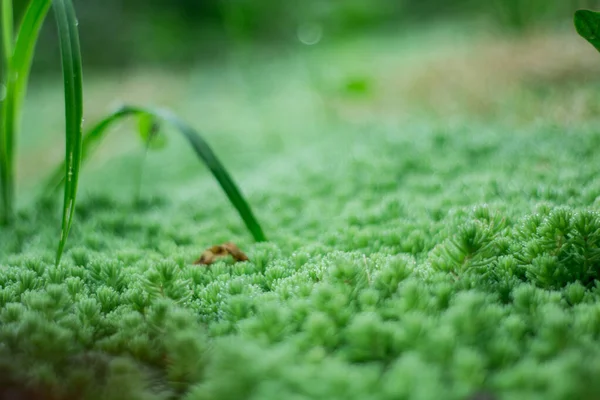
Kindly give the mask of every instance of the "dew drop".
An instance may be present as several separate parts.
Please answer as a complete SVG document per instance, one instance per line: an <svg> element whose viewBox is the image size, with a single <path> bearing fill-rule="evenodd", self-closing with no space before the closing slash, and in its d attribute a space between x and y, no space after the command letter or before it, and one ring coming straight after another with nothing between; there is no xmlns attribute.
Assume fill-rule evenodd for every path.
<svg viewBox="0 0 600 400"><path fill-rule="evenodd" d="M297 30L297 36L300 42L306 45L314 45L320 42L322 38L323 33L323 29L320 24L312 23L308 23L299 26Z"/></svg>

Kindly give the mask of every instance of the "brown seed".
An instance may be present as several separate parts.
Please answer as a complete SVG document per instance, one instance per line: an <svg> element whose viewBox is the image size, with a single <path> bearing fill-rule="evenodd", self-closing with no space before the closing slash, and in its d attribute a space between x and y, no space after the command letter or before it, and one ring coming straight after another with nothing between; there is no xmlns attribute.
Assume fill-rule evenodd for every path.
<svg viewBox="0 0 600 400"><path fill-rule="evenodd" d="M221 245L217 245L213 246L206 250L202 253L201 257L194 262L195 265L210 265L215 262L217 258L226 256L231 255L236 262L244 261L248 261L248 257L233 243L229 242Z"/></svg>

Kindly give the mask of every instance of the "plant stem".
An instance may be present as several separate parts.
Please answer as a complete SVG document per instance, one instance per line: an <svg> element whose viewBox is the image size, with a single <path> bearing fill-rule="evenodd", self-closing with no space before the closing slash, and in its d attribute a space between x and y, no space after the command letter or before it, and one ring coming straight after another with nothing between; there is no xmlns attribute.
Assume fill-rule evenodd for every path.
<svg viewBox="0 0 600 400"><path fill-rule="evenodd" d="M149 134L149 138L145 141L144 146L142 157L140 161L139 170L137 176L137 180L135 184L135 188L136 192L135 193L134 204L137 205L141 204L142 192L142 187L144 171L144 167L147 157L150 146L150 142L152 138Z"/></svg>

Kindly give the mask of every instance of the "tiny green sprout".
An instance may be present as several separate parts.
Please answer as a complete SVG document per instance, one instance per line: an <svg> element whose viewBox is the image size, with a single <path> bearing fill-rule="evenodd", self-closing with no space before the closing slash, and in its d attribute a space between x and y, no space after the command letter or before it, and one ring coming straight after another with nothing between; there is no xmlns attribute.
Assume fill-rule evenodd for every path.
<svg viewBox="0 0 600 400"><path fill-rule="evenodd" d="M599 51L600 51L600 12L597 12L589 10L579 10L575 12L574 21L575 27L579 35L585 39Z"/></svg>
<svg viewBox="0 0 600 400"><path fill-rule="evenodd" d="M167 144L166 136L161 132L161 126L156 118L150 114L146 113L143 113L138 116L137 125L138 131L140 138L149 150L156 150L163 149Z"/></svg>
<svg viewBox="0 0 600 400"><path fill-rule="evenodd" d="M160 150L167 146L166 136L161 131L161 126L158 120L150 114L146 113L141 113L137 118L137 127L139 136L144 144L143 156L140 163L140 168L137 175L136 192L135 198L138 205L141 201L142 186L144 170L144 165L148 151L155 150Z"/></svg>

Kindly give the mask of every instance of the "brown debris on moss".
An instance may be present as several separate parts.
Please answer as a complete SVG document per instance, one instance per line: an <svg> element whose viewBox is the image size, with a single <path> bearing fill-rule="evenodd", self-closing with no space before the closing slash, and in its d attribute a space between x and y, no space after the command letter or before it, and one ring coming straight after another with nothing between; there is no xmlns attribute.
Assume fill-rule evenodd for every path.
<svg viewBox="0 0 600 400"><path fill-rule="evenodd" d="M230 242L228 242L220 245L215 245L209 248L202 253L201 257L194 262L195 265L211 265L219 258L230 256L237 262L245 261L249 260L245 253L240 250L238 246Z"/></svg>

